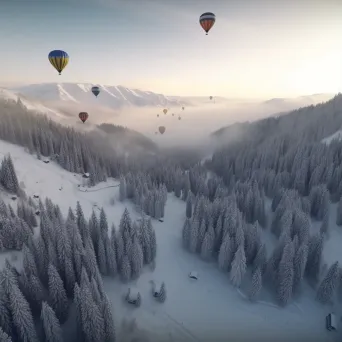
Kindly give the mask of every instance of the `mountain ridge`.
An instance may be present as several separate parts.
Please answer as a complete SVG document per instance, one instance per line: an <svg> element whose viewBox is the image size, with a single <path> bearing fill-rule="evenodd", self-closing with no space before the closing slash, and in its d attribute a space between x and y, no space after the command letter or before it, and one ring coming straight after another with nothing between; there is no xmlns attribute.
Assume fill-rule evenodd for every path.
<svg viewBox="0 0 342 342"><path fill-rule="evenodd" d="M121 109L125 107L179 107L188 106L193 107L214 104L228 106L232 104L243 105L247 105L260 104L266 107L274 107L281 106L286 110L317 103L328 100L334 94L319 94L307 95L291 98L274 98L266 100L229 98L221 96L214 96L213 100L205 96L184 96L166 95L150 91L138 89L133 89L119 85L110 85L87 83L76 83L67 82L63 83L46 83L30 84L19 87L6 88L18 94L21 94L32 99L41 101L47 104L53 102L60 102L86 105L107 107L111 109ZM96 98L91 92L92 86L98 86L102 89L100 95Z"/></svg>
<svg viewBox="0 0 342 342"><path fill-rule="evenodd" d="M78 104L100 105L114 109L133 106L138 107L156 106L165 107L190 105L190 102L181 100L180 97L173 96L173 97L148 91L127 88L120 85L115 86L87 83L69 83L50 83L32 84L10 89L15 92L31 98L46 102L60 101ZM99 86L101 90L100 96L96 97L91 93L92 86Z"/></svg>

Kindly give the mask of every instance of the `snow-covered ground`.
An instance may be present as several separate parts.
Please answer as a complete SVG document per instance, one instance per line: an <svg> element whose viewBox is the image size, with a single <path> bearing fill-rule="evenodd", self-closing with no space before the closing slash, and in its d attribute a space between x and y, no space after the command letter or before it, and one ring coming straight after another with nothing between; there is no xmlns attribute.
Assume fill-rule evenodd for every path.
<svg viewBox="0 0 342 342"><path fill-rule="evenodd" d="M107 293L113 304L114 316L118 330L123 329L124 337L121 341L128 341L129 336L136 341L218 341L255 341L259 339L264 342L271 341L299 341L304 339L314 341L333 341L337 334L325 331L325 315L331 310L314 301L313 293L308 291L296 302L283 309L264 302L252 304L230 285L228 276L219 271L215 264L203 262L197 255L192 255L182 248L181 234L185 213L185 203L169 194L165 214L165 223L153 221L157 237L157 254L156 267L154 271L148 268L136 282L124 285L118 279L104 278ZM0 158L7 153L11 154L19 180L27 195L37 195L50 198L54 203L58 203L64 215L70 207L75 207L76 201L80 201L85 215L89 217L93 208L104 208L107 214L108 222L118 224L125 207L129 208L133 219L138 219L139 215L129 202L122 203L118 202L118 181L110 180L86 191L82 184L82 176L67 172L52 162L46 164L25 152L23 148L0 141ZM167 302L160 304L154 300L151 293L152 281L166 282ZM141 308L135 308L124 302L123 298L129 286L140 291L142 299ZM189 279L188 274L195 269L199 276L198 280ZM338 245L342 245L342 235L334 235L333 239L341 238ZM16 262L20 262L20 253L15 252ZM123 322L135 322L140 329ZM329 260L329 264L338 258L337 254ZM10 253L4 253L2 258L9 257ZM338 248L335 253L342 255ZM115 204L110 204L114 196ZM8 196L7 201L13 202Z"/></svg>
<svg viewBox="0 0 342 342"><path fill-rule="evenodd" d="M322 143L326 143L324 144L328 145L334 140L339 140L337 141L341 140L342 136L342 130L340 130L331 135L327 137L322 140Z"/></svg>

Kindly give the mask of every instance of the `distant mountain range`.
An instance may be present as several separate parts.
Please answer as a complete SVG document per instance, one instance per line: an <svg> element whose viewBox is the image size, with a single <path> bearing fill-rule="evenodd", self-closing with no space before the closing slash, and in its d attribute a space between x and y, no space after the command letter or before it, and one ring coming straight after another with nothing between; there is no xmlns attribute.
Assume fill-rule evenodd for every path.
<svg viewBox="0 0 342 342"><path fill-rule="evenodd" d="M189 105L189 101L184 101L179 97L170 97L148 91L143 91L136 89L129 89L122 86L109 86L92 84L70 83L44 83L42 84L33 84L11 89L11 90L30 98L48 103L61 101L76 104L106 107L112 109L119 109L123 107L146 107L150 106L163 107L171 107ZM97 98L92 94L91 89L94 86L99 86L101 91Z"/></svg>
<svg viewBox="0 0 342 342"><path fill-rule="evenodd" d="M27 98L33 100L40 101L46 105L54 103L67 103L65 104L96 106L116 110L126 107L170 107L193 106L193 107L214 104L222 106L242 106L252 108L256 105L264 107L267 112L278 112L290 110L300 107L318 103L326 101L331 98L334 94L318 94L293 98L276 98L265 101L257 100L228 98L222 97L214 97L214 101L210 101L209 97L179 96L168 96L152 92L135 89L131 89L121 86L111 86L86 83L43 83L41 84L32 84L8 89L16 93L22 94ZM97 99L91 92L91 88L96 85L100 87L101 92Z"/></svg>

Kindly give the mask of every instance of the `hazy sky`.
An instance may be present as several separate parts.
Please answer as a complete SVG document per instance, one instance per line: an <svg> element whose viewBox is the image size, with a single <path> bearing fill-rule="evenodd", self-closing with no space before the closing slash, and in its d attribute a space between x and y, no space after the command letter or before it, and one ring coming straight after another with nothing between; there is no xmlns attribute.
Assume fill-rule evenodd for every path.
<svg viewBox="0 0 342 342"><path fill-rule="evenodd" d="M278 97L342 91L342 0L131 0L23 0L0 0L0 40L1 44L0 83L83 82L127 86L173 95L193 95L239 97ZM48 52L54 49L67 50L71 61L60 77L47 60ZM207 37L198 22L199 15L207 11L215 12L217 21Z"/></svg>

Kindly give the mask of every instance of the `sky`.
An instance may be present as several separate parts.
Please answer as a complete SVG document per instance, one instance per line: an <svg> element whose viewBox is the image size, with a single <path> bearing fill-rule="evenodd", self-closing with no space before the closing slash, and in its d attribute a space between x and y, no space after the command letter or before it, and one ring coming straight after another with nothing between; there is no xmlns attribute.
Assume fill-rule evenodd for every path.
<svg viewBox="0 0 342 342"><path fill-rule="evenodd" d="M336 93L342 91L342 0L336 0L169 0L16 0L0 0L0 40L1 44L0 83L4 86L51 82L71 82L119 85L171 95L190 96L219 96L239 98L261 98L288 97L319 93ZM70 61L60 77L46 58L49 52L55 49L65 50L70 55ZM199 16L207 10L216 14L216 23L207 37L199 24Z"/></svg>

